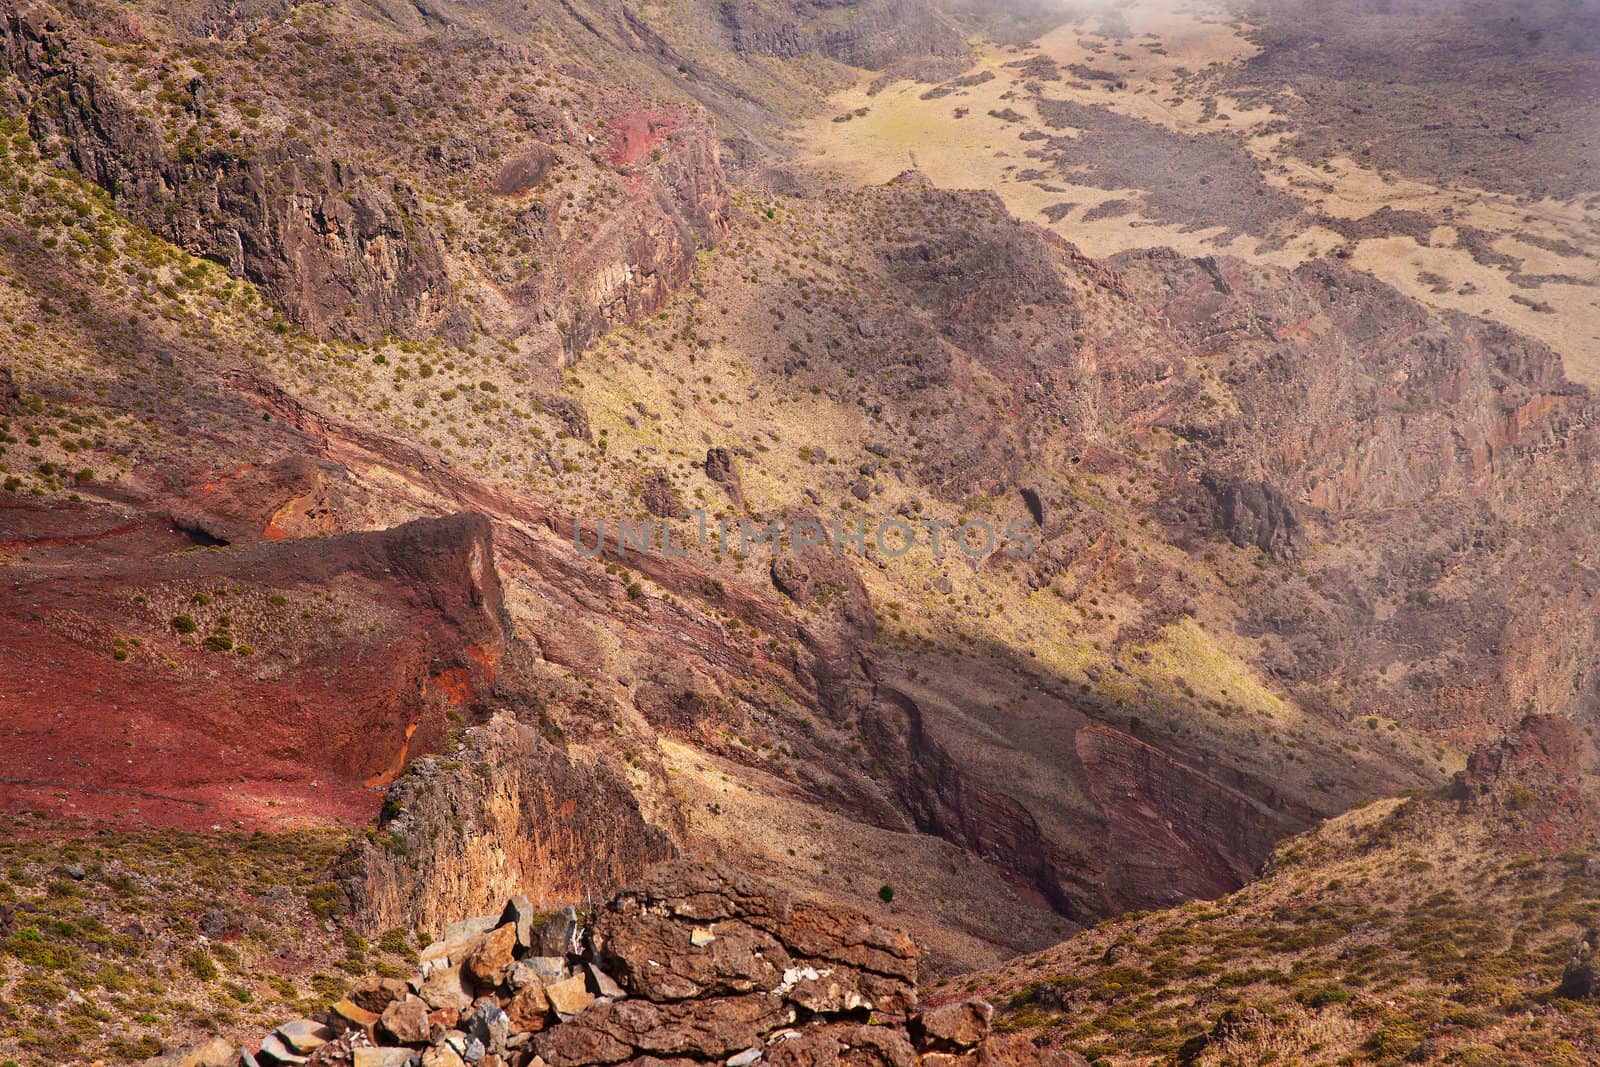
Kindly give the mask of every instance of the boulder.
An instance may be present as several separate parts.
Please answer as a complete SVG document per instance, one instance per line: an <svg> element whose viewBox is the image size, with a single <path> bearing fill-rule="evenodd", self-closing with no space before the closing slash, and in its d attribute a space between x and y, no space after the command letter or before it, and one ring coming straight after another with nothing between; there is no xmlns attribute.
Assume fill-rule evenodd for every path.
<svg viewBox="0 0 1600 1067"><path fill-rule="evenodd" d="M279 1026L273 1033L288 1046L292 1051L307 1056L337 1036L332 1029L320 1023L307 1019L297 1019Z"/></svg>
<svg viewBox="0 0 1600 1067"><path fill-rule="evenodd" d="M265 1063L289 1067L306 1063L309 1057L296 1052L284 1039L273 1033L264 1038L257 1054Z"/></svg>
<svg viewBox="0 0 1600 1067"><path fill-rule="evenodd" d="M564 960L553 957L530 956L517 961L513 966L508 982L509 987L514 991L518 990L529 984L542 984L562 979L569 976Z"/></svg>
<svg viewBox="0 0 1600 1067"><path fill-rule="evenodd" d="M518 951L527 951L533 947L534 924L538 914L527 897L519 893L510 898L500 917L499 926L509 925L514 929Z"/></svg>
<svg viewBox="0 0 1600 1067"><path fill-rule="evenodd" d="M382 1012L378 1027L380 1033L395 1043L406 1045L426 1045L431 1039L432 1024L428 1016L428 1005L421 998L409 995L392 1003Z"/></svg>
<svg viewBox="0 0 1600 1067"><path fill-rule="evenodd" d="M468 1036L480 1042L488 1053L498 1055L505 1051L510 1028L507 1016L495 997L481 997L473 1005L470 1014L462 1020L462 1028Z"/></svg>
<svg viewBox="0 0 1600 1067"><path fill-rule="evenodd" d="M380 1019L379 1013L369 1011L362 1007L349 997L345 997L331 1006L330 1013L336 1025L340 1022L344 1023L343 1029L363 1030L370 1033Z"/></svg>
<svg viewBox="0 0 1600 1067"><path fill-rule="evenodd" d="M416 994L432 1009L450 1008L458 1012L465 1012L470 1008L474 998L464 979L461 964L435 969L416 987Z"/></svg>
<svg viewBox="0 0 1600 1067"><path fill-rule="evenodd" d="M239 1053L232 1045L218 1036L202 1044L171 1051L145 1061L140 1067L232 1067L239 1062Z"/></svg>
<svg viewBox="0 0 1600 1067"><path fill-rule="evenodd" d="M569 907L560 910L549 917L539 933L537 956L564 959L578 950L579 925L575 909Z"/></svg>
<svg viewBox="0 0 1600 1067"><path fill-rule="evenodd" d="M364 1047L353 1049L350 1062L352 1067L413 1067L421 1062L419 1054L415 1050L399 1048L376 1048Z"/></svg>
<svg viewBox="0 0 1600 1067"><path fill-rule="evenodd" d="M767 1033L794 1020L794 1013L777 998L761 994L747 996L658 1004L639 999L596 1003L581 1014L537 1036L534 1048L550 1067L583 1067L641 1055L721 1061L754 1045L762 1044Z"/></svg>
<svg viewBox="0 0 1600 1067"><path fill-rule="evenodd" d="M467 971L479 989L494 989L505 983L515 962L514 951L517 946L517 933L514 925L507 924L498 927L485 936L483 940L467 960Z"/></svg>
<svg viewBox="0 0 1600 1067"><path fill-rule="evenodd" d="M625 990L613 979L594 964L586 964L589 990L598 997L608 997L612 999L619 999L626 996Z"/></svg>
<svg viewBox="0 0 1600 1067"><path fill-rule="evenodd" d="M580 974L552 983L545 987L545 992L552 1007L563 1020L582 1012L595 997L589 991L586 978Z"/></svg>
<svg viewBox="0 0 1600 1067"><path fill-rule="evenodd" d="M989 1033L994 1009L988 1002L980 999L973 999L933 1008L913 1017L910 1024L911 1035L920 1049L935 1051L964 1051L979 1045Z"/></svg>
<svg viewBox="0 0 1600 1067"><path fill-rule="evenodd" d="M1600 931L1591 930L1578 941L1565 968L1556 995L1572 1000L1592 1000L1600 993L1600 981L1597 977L1595 961L1595 945L1600 943Z"/></svg>
<svg viewBox="0 0 1600 1067"><path fill-rule="evenodd" d="M642 504L650 514L660 518L675 519L680 517L684 511L682 500L667 471L659 468L650 468L641 478L638 490Z"/></svg>
<svg viewBox="0 0 1600 1067"><path fill-rule="evenodd" d="M392 1003L406 996L411 991L404 980L393 978L371 978L360 984L348 994L345 1000L365 1012L379 1016Z"/></svg>
<svg viewBox="0 0 1600 1067"><path fill-rule="evenodd" d="M535 1033L543 1030L549 1025L552 1008L551 1002L542 984L536 981L519 989L506 1005L505 1009L512 1031L522 1033Z"/></svg>

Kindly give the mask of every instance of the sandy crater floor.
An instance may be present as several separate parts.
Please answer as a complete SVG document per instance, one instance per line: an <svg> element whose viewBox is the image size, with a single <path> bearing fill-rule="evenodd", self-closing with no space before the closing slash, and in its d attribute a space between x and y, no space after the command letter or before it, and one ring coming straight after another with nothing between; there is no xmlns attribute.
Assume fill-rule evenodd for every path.
<svg viewBox="0 0 1600 1067"><path fill-rule="evenodd" d="M1218 87L1224 73L1256 54L1249 27L1208 2L1173 10L1162 4L1136 0L1111 15L1065 24L1025 47L984 44L976 67L943 87L901 80L875 91L868 80L834 97L832 108L801 130L802 158L851 182L881 183L914 166L940 187L994 190L1014 214L1050 227L1091 255L1103 257L1129 249L1169 246L1190 255L1226 254L1287 267L1340 250L1354 263L1430 306L1489 316L1542 340L1562 354L1571 378L1600 386L1600 197L1541 199L1467 186L1440 186L1401 177L1344 155L1315 163L1292 151L1300 131L1270 106L1247 107ZM1402 216L1370 218L1385 207Z"/></svg>

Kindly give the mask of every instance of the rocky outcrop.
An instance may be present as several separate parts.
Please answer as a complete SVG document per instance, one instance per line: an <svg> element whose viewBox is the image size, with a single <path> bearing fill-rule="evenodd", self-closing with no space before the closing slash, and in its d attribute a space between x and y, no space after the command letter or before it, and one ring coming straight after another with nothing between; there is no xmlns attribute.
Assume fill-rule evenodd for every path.
<svg viewBox="0 0 1600 1067"><path fill-rule="evenodd" d="M667 858L675 850L664 832L646 822L624 780L602 762L580 766L536 728L502 714L466 732L460 746L444 755L422 757L388 791L375 839L362 841L343 862L341 879L357 922L374 932L410 924L439 930L464 910L485 910L514 892L524 894L541 907L550 907L635 878L649 863Z"/></svg>
<svg viewBox="0 0 1600 1067"><path fill-rule="evenodd" d="M796 899L724 865L680 862L658 866L600 908L585 924L574 909L539 913L525 896L515 896L501 910L448 925L441 940L421 951L421 971L409 981L370 978L316 1018L287 1021L252 1050L204 1049L221 1063L452 1067L472 1062L489 1067L586 1067L772 1063L776 1067L1080 1067L1085 1061L1069 1052L1039 1049L1026 1039L991 1034L992 1008L982 1000L947 1004L917 1011L917 949L904 934L861 915ZM150 1067L202 1062L189 1050L150 1060Z"/></svg>
<svg viewBox="0 0 1600 1067"><path fill-rule="evenodd" d="M168 181L178 190L170 203L141 204L134 214L171 216L165 229L177 243L225 264L231 272L260 284L290 318L316 333L373 340L387 331L412 338L444 332L461 337L441 244L424 220L424 207L412 188L395 179L367 174L359 165L328 156L324 150L293 142L245 157L221 151L181 161Z"/></svg>
<svg viewBox="0 0 1600 1067"><path fill-rule="evenodd" d="M262 467L247 464L237 470L222 472L191 489L173 507L173 522L180 528L211 544L222 545L333 533L339 529L340 491L338 484L346 473L332 463L320 463L301 455L291 455Z"/></svg>
<svg viewBox="0 0 1600 1067"><path fill-rule="evenodd" d="M422 206L412 190L400 182L372 175L314 145L291 140L244 150L166 137L165 130L122 97L75 40L69 25L42 8L11 11L0 25L0 68L15 77L33 139L65 158L114 197L123 210L177 244L226 264L231 271L260 285L291 319L316 332L371 339L387 331L415 337L437 333L450 324L453 301L440 246L422 220ZM209 85L198 75L184 86L186 105L194 114L204 111Z"/></svg>
<svg viewBox="0 0 1600 1067"><path fill-rule="evenodd" d="M1470 793L1487 794L1504 781L1524 787L1533 783L1557 783L1574 780L1583 770L1584 754L1587 747L1575 723L1563 717L1548 715L1530 715L1498 742L1480 747L1469 755L1466 768L1459 776L1460 786Z"/></svg>
<svg viewBox="0 0 1600 1067"><path fill-rule="evenodd" d="M1307 541L1303 525L1293 501L1280 489L1264 481L1249 481L1214 471L1206 471L1201 476L1201 485L1210 494L1213 508L1213 525L1236 544L1245 547L1254 546L1275 559L1294 560L1304 551Z"/></svg>
<svg viewBox="0 0 1600 1067"><path fill-rule="evenodd" d="M631 177L636 194L602 221L581 246L562 249L567 265L560 275L511 296L521 316L521 327L562 360L573 361L610 328L655 314L693 274L696 253L725 235L729 222L729 194L713 131L705 122L662 117L656 133L645 135L646 153L634 160L630 151L616 165ZM632 116L614 117L613 124L626 125Z"/></svg>
<svg viewBox="0 0 1600 1067"><path fill-rule="evenodd" d="M742 483L733 451L725 447L711 447L707 452L703 465L707 478L721 486L735 506L741 506L743 502L743 494Z"/></svg>
<svg viewBox="0 0 1600 1067"><path fill-rule="evenodd" d="M9 368L0 365L0 415L9 415L20 411L22 407L21 393Z"/></svg>
<svg viewBox="0 0 1600 1067"><path fill-rule="evenodd" d="M958 57L966 51L964 36L925 0L788 0L781 4L756 3L749 0L732 0L722 5L722 16L732 35L736 52L791 59L814 51L850 65L878 70L905 59L929 56Z"/></svg>

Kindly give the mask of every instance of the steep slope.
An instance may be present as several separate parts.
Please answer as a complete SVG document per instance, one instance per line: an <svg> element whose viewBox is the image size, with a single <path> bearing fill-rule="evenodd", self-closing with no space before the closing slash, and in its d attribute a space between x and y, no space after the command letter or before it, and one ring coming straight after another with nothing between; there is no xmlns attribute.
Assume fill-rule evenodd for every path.
<svg viewBox="0 0 1600 1067"><path fill-rule="evenodd" d="M444 36L419 15L395 25L366 11L263 15L219 39L200 11L74 11L30 4L9 9L0 51L27 128L40 145L105 189L128 216L259 286L290 320L324 336L371 339L387 334L478 344L492 323L500 342L545 358L578 352L606 326L653 311L690 270L695 248L717 238L727 195L705 115L559 69L555 58L475 32ZM358 78L342 65L361 57ZM149 56L164 57L152 78Z"/></svg>
<svg viewBox="0 0 1600 1067"><path fill-rule="evenodd" d="M1100 1062L1212 1064L1266 1062L1272 1057L1297 1063L1582 1063L1591 1059L1600 1037L1590 958L1600 902L1593 885L1597 808L1592 743L1564 719L1530 716L1502 740L1478 752L1451 789L1355 810L1283 845L1257 883L1217 901L1111 921L1051 950L956 985L1004 1001L998 1019L1006 1029L1067 1042Z"/></svg>

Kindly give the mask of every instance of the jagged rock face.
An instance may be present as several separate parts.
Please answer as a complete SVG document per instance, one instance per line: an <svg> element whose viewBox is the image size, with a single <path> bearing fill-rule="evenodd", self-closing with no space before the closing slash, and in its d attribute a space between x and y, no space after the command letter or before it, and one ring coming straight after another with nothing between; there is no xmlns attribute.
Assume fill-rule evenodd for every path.
<svg viewBox="0 0 1600 1067"><path fill-rule="evenodd" d="M1201 475L1200 483L1212 497L1215 526L1239 546L1255 546L1270 556L1282 560L1294 560L1304 550L1306 539L1295 505L1279 488L1262 481L1248 481L1209 470Z"/></svg>
<svg viewBox="0 0 1600 1067"><path fill-rule="evenodd" d="M191 78L176 116L147 113L82 42L88 27L43 5L10 13L0 30L0 63L13 75L34 138L112 195L120 208L164 237L256 284L290 320L321 336L374 340L384 334L465 342L486 316L552 364L571 361L608 329L655 313L693 271L695 254L727 231L729 199L714 132L703 116L683 108L625 111L610 115L599 131L614 138L609 155L590 147L597 139L558 110L519 95L510 105L519 134L532 134L501 163L502 138L470 130L418 153L430 166L406 155L401 145L363 143L353 130L335 130L327 142L313 141L290 127L216 133L217 95L229 92L240 75L231 67ZM540 270L520 282L480 263L482 245L434 225L439 213L420 198L414 184L432 169L465 176L492 195L491 211L515 216L500 242L514 242ZM582 212L539 194L563 167L621 178L628 194ZM476 301L458 296L461 286L488 274L494 277ZM400 63L416 61L407 51L426 44L390 44ZM178 52L187 44L181 37L160 43Z"/></svg>
<svg viewBox="0 0 1600 1067"><path fill-rule="evenodd" d="M1458 773L1454 785L1464 811L1475 812L1505 821L1504 847L1525 851L1558 849L1573 842L1593 840L1600 825L1600 797L1591 785L1600 757L1595 745L1570 719L1556 715L1538 714L1528 715L1498 739L1471 752L1465 770Z"/></svg>
<svg viewBox="0 0 1600 1067"><path fill-rule="evenodd" d="M230 270L261 285L292 319L318 332L369 339L389 330L407 336L426 336L443 330L454 307L441 249L431 232L411 222L422 213L413 191L396 181L369 176L312 145L291 141L242 153L223 148L169 150L161 128L123 99L78 49L67 26L39 8L11 12L1 28L0 51L7 72L18 78L32 134L42 144L56 144L86 176L110 192L129 213L180 245L226 264ZM205 108L205 80L196 77L186 88L191 109Z"/></svg>
<svg viewBox="0 0 1600 1067"><path fill-rule="evenodd" d="M941 17L926 0L789 0L781 6L740 0L722 5L722 16L730 29L736 51L791 59L813 51L855 66L877 69L914 56L959 56L966 48L961 32Z"/></svg>
<svg viewBox="0 0 1600 1067"><path fill-rule="evenodd" d="M730 500L737 506L743 504L743 487L734 453L730 449L723 447L713 447L708 450L703 464L703 468L708 478L723 487Z"/></svg>
<svg viewBox="0 0 1600 1067"><path fill-rule="evenodd" d="M622 208L606 218L579 244L561 250L566 261L563 270L541 283L510 295L523 329L539 339L565 362L573 362L609 329L655 314L693 274L696 251L716 242L728 226L729 193L712 129L700 122L684 123L677 117L624 115L611 121L621 127L635 120L646 126L644 150L629 145L612 156L616 166L635 180L637 191ZM651 153L660 152L660 163L652 170Z"/></svg>
<svg viewBox="0 0 1600 1067"><path fill-rule="evenodd" d="M243 159L223 154L182 167L177 176L176 220L168 224L176 242L225 264L232 273L256 282L276 300L290 318L316 333L371 339L388 331L413 338L449 331L454 304L441 245L430 229L416 222L424 213L414 190L395 180L365 175L358 166L334 159L307 145L292 143ZM145 211L169 211L166 204L152 204Z"/></svg>
<svg viewBox="0 0 1600 1067"><path fill-rule="evenodd" d="M459 749L438 757L425 757L388 790L377 842L363 842L344 860L342 881L357 922L373 932L414 924L437 931L466 911L488 910L514 892L525 894L541 907L549 907L624 883L675 851L665 832L645 821L623 777L605 763L577 764L535 728L502 714L467 733Z"/></svg>
<svg viewBox="0 0 1600 1067"><path fill-rule="evenodd" d="M1581 556L1593 550L1594 528L1561 502L1589 492L1600 444L1590 391L1567 380L1554 351L1489 321L1449 313L1433 316L1377 280L1334 263L1312 262L1266 285L1266 273L1225 257L1206 264L1152 251L1113 258L1131 292L1158 311L1192 356L1228 365L1224 377L1238 410L1186 408L1161 420L1191 445L1164 508L1188 508L1188 519L1287 559L1295 559L1294 513L1307 550L1328 544L1334 528L1346 547L1318 571L1313 611L1280 594L1250 600L1246 629L1283 642L1266 669L1292 683L1325 684L1336 676L1369 679L1352 692L1352 706L1442 732L1469 749L1538 707L1586 717L1600 661L1591 605L1597 590L1585 567L1547 567L1546 553ZM1228 490L1229 482L1263 483L1259 502ZM1379 604L1398 601L1393 618L1378 619ZM1526 595L1527 583L1549 587L1548 594Z"/></svg>
<svg viewBox="0 0 1600 1067"><path fill-rule="evenodd" d="M7 501L0 515L0 543L27 546L32 560L8 567L9 586L0 603L8 638L0 652L0 667L22 699L0 751L5 806L71 804L81 815L100 812L132 794L141 821L184 825L234 820L253 825L286 816L370 817L378 798L366 788L398 775L412 754L439 744L450 715L477 715L492 688L508 641L488 521L476 514L413 522L395 529L327 538L265 541L213 551L175 551L194 544L149 513ZM44 772L46 754L59 750L59 709L78 708L74 759Z"/></svg>

